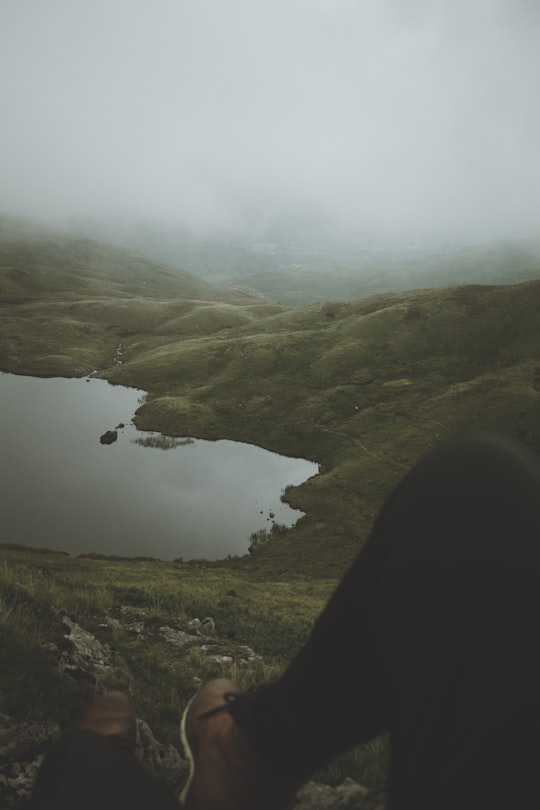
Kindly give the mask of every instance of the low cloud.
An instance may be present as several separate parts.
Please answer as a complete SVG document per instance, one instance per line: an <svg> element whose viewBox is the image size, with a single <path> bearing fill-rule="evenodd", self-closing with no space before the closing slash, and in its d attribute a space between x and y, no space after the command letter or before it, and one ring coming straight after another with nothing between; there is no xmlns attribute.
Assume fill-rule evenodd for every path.
<svg viewBox="0 0 540 810"><path fill-rule="evenodd" d="M537 43L539 12L536 2L492 0L446 2L373 0L361 4L350 0L229 0L156 0L151 4L137 0L49 0L4 0L0 12L0 70L4 80L0 93L4 121L0 130L0 208L8 212L55 216L144 218L185 223L197 229L242 231L291 212L317 215L338 231L367 238L477 238L524 235L538 231L535 203L540 193L540 109L537 101L540 54Z"/></svg>

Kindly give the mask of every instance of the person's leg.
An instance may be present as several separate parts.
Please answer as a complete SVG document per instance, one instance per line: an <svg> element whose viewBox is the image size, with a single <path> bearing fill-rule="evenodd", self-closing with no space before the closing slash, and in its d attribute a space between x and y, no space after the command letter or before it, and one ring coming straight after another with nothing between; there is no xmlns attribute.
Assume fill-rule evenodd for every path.
<svg viewBox="0 0 540 810"><path fill-rule="evenodd" d="M391 685L376 633L375 608L377 586L380 576L382 548L378 538L372 535L317 620L306 645L295 657L279 680L243 695L231 704L231 712L239 726L272 769L287 780L302 779L326 764L336 755L389 730L391 719Z"/></svg>
<svg viewBox="0 0 540 810"><path fill-rule="evenodd" d="M512 440L491 436L472 436L455 441L428 455L399 488L384 512L380 526L388 551L379 586L377 606L377 624L383 655L394 675L395 710L392 720L391 806L406 807L413 799L419 808L432 806L437 793L437 807L513 806L519 795L526 796L532 789L530 763L531 730L538 727L540 712L536 689L540 676L540 467L539 458ZM521 729L518 739L509 737L509 729ZM538 757L540 737L533 741Z"/></svg>
<svg viewBox="0 0 540 810"><path fill-rule="evenodd" d="M389 728L393 737L389 805L393 807L446 807L474 805L488 788L484 781L493 756L496 768L506 762L505 785L528 790L522 768L530 758L531 729L539 729L538 703L540 632L540 466L537 458L512 441L490 436L470 436L451 442L429 453L404 479L382 509L369 540L317 622L306 645L278 682L232 703L231 713L255 750L283 778L305 777L339 753ZM468 789L471 805L464 805L465 780L479 776ZM509 729L522 734L518 740L507 740ZM504 794L499 782L497 787L493 802Z"/></svg>
<svg viewBox="0 0 540 810"><path fill-rule="evenodd" d="M30 810L119 810L178 810L178 804L166 787L151 774L124 749L113 740L102 735L84 731L76 731L60 739L46 755L37 776L30 804Z"/></svg>
<svg viewBox="0 0 540 810"><path fill-rule="evenodd" d="M166 786L160 782L135 759L136 735L136 719L127 697L121 693L109 692L96 699L83 719L80 729L62 737L46 754L37 775L30 802L30 810L136 810L174 810L179 804L170 794Z"/></svg>

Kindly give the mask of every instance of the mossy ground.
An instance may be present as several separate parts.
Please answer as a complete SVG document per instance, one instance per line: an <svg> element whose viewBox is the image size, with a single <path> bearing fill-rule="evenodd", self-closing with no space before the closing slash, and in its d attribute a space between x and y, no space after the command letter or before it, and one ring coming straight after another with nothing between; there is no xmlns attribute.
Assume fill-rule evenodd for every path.
<svg viewBox="0 0 540 810"><path fill-rule="evenodd" d="M0 675L1 711L30 720L58 719L64 729L74 726L96 693L104 689L120 689L128 693L138 715L146 719L160 740L179 745L178 728L180 714L200 682L215 677L229 677L246 689L277 677L304 643L319 612L335 586L335 581L291 576L286 579L266 576L255 578L245 572L205 563L169 563L151 560L73 558L64 554L0 547L0 632L3 659ZM109 644L124 662L122 668L96 675L93 681L78 682L55 670L48 648L51 643L64 650L66 629L61 620L62 611L105 644ZM133 636L123 627L111 627L105 620L107 615L125 605L144 614L146 625L166 625L188 629L191 618L213 615L218 635L206 640L216 654L232 654L234 661L221 663L200 652L196 644L179 651L155 635ZM384 749L376 743L342 757L320 776L336 783L347 773L366 780L379 778ZM236 663L233 656L244 644L249 646L263 658L249 667Z"/></svg>
<svg viewBox="0 0 540 810"><path fill-rule="evenodd" d="M86 244L83 262L73 244L54 264L52 250L40 244L18 254L15 246L0 269L0 369L21 374L79 376L95 370L108 381L144 389L149 394L135 416L138 427L178 437L225 438L250 442L284 454L306 457L321 464L321 474L285 492L288 503L306 513L294 528L273 538L246 557L186 564L144 561L83 559L2 549L0 576L4 661L0 677L2 707L16 715L73 719L95 689L115 684L70 685L49 667L42 642L59 638L58 609L63 609L99 636L108 633L99 625L105 609L126 604L152 611L157 620L184 623L195 616L213 615L222 642L250 645L265 661L253 670L210 663L193 654L179 657L162 643L144 646L120 633L114 640L134 675L127 687L139 712L162 738L176 741L178 714L194 687L194 679L231 674L244 686L276 676L304 642L313 623L339 578L363 545L380 505L399 479L431 446L465 430L501 430L540 450L540 281L508 286L467 286L382 294L354 302L328 302L295 309L280 306L245 293L215 293L192 279L136 261L132 264ZM331 779L350 774L366 781L379 777L386 748L380 741L341 760L325 777ZM106 275L107 260L122 270L114 282ZM112 362L120 340L124 351L122 366ZM46 582L36 572L40 565L52 571Z"/></svg>

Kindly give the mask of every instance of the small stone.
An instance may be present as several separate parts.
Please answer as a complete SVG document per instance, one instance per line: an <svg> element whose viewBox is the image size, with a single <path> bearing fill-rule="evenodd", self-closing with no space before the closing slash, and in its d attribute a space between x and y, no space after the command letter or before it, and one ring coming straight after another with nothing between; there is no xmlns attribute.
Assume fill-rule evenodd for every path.
<svg viewBox="0 0 540 810"><path fill-rule="evenodd" d="M216 633L215 623L212 617L207 617L202 620L200 628L201 632L205 635L210 636L214 636Z"/></svg>
<svg viewBox="0 0 540 810"><path fill-rule="evenodd" d="M158 629L160 633L166 641L176 647L183 647L187 644L195 640L194 636L181 630L174 629L169 626L162 626Z"/></svg>

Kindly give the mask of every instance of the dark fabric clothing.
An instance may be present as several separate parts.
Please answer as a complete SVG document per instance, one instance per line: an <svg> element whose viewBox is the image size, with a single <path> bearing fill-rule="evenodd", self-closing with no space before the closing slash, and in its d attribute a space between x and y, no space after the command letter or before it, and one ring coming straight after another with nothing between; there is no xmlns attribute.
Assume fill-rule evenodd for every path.
<svg viewBox="0 0 540 810"><path fill-rule="evenodd" d="M46 755L37 776L30 804L30 810L178 810L180 805L163 784L147 771L116 741L103 735L86 731L76 731L61 738Z"/></svg>
<svg viewBox="0 0 540 810"><path fill-rule="evenodd" d="M404 479L383 507L365 547L319 618L308 642L278 682L238 700L232 710L245 735L277 772L289 778L305 777L331 760L335 755L386 730L391 734L389 809L484 808L540 805L536 762L540 761L540 468L539 459L513 441L487 434L463 437L431 451Z"/></svg>
<svg viewBox="0 0 540 810"><path fill-rule="evenodd" d="M468 810L540 807L537 772L540 754L540 461L514 441L489 435L463 437L433 450L406 476L382 508L369 539L314 626L310 638L279 681L240 697L230 706L240 728L278 777L305 778L339 753L389 730L391 737L389 810ZM66 810L70 808L169 808L177 805L116 743L81 731L58 744L45 759L36 784L32 810Z"/></svg>

